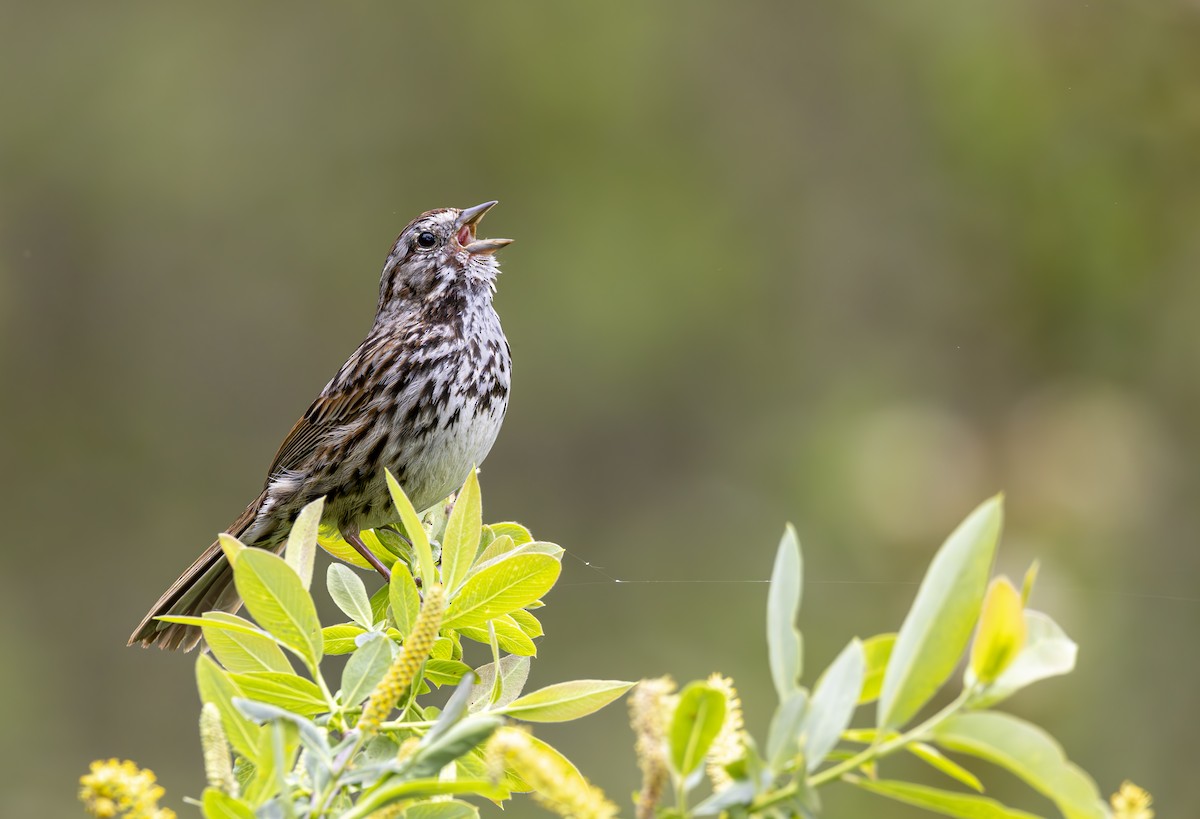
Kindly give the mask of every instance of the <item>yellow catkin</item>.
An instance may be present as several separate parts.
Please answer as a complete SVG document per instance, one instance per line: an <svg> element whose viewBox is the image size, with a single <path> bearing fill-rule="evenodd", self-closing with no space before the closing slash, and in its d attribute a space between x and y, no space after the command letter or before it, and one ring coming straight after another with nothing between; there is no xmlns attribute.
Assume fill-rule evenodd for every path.
<svg viewBox="0 0 1200 819"><path fill-rule="evenodd" d="M238 796L238 787L233 771L229 745L222 724L219 710L215 704L210 702L203 705L200 720L200 734L206 778L209 785L231 796Z"/></svg>
<svg viewBox="0 0 1200 819"><path fill-rule="evenodd" d="M707 773L713 785L714 792L719 792L729 787L733 782L725 767L743 758L745 753L744 738L744 724L740 700L730 678L714 673L708 679L709 684L724 695L726 702L725 718L720 731L714 741L708 755Z"/></svg>
<svg viewBox="0 0 1200 819"><path fill-rule="evenodd" d="M1152 799L1150 793L1129 781L1125 781L1121 786L1118 792L1112 795L1111 800L1113 811L1113 819L1153 819L1155 812L1151 809Z"/></svg>
<svg viewBox="0 0 1200 819"><path fill-rule="evenodd" d="M502 777L506 768L511 768L531 787L535 800L554 813L572 819L612 819L617 816L617 809L598 788L593 786L573 768L557 757L546 753L530 741L530 737L523 729L508 727L499 729L488 742L486 753L494 778Z"/></svg>
<svg viewBox="0 0 1200 819"><path fill-rule="evenodd" d="M163 788L157 785L154 773L148 769L141 769L131 761L109 760L91 762L90 772L80 779L81 788L79 797L88 812L99 819L114 819L119 816L128 819L175 819L176 815L172 810L158 807L157 801L165 794Z"/></svg>
<svg viewBox="0 0 1200 819"><path fill-rule="evenodd" d="M378 732L382 723L395 708L400 698L414 682L423 662L427 659L437 638L445 607L444 588L439 584L433 584L426 590L424 601L411 633L394 660L384 678L374 689L358 723L358 728L368 735Z"/></svg>
<svg viewBox="0 0 1200 819"><path fill-rule="evenodd" d="M675 684L669 676L641 681L629 697L631 725L636 737L635 748L639 767L642 773L642 783L636 807L638 819L652 819L669 779L666 733L666 729L673 706Z"/></svg>

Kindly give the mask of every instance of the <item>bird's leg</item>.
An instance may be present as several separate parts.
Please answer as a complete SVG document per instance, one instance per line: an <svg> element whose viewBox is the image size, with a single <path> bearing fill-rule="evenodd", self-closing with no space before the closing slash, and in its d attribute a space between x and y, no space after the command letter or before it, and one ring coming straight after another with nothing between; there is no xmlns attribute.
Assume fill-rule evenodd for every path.
<svg viewBox="0 0 1200 819"><path fill-rule="evenodd" d="M360 537L358 532L350 531L342 531L342 536L385 580L390 582L390 572L382 563L379 559L363 542Z"/></svg>

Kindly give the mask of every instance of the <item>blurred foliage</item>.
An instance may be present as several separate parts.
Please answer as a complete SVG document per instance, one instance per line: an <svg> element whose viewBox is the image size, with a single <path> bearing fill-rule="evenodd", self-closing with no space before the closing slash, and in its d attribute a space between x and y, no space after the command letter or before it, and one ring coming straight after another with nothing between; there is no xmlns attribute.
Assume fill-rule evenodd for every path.
<svg viewBox="0 0 1200 819"><path fill-rule="evenodd" d="M1129 775L1181 816L1200 811L1185 753L1200 715L1191 680L1200 672L1197 548L1200 390L1200 233L1200 9L1193 0L1106 3L687 3L300 6L6 3L0 35L0 410L7 547L0 556L0 640L13 660L0 675L0 718L19 742L0 750L0 814L66 813L73 774L98 756L149 758L170 793L196 792L197 750L160 751L193 726L189 663L113 649L162 584L254 495L278 440L365 332L386 247L403 224L426 208L500 198L488 225L518 242L505 251L498 301L517 364L507 425L485 467L495 517L521 519L570 543L553 626L578 636L541 665L547 680L671 670L688 679L719 666L739 680L749 725L765 726L772 681L759 662L757 597L770 566L739 547L774 536L774 521L796 516L808 541L809 598L855 633L875 633L902 614L930 543L977 497L1008 487L1010 575L1038 554L1047 569L1038 594L1087 650L1070 710L1053 680L1020 702L1019 713L1047 726L1101 782ZM611 793L629 792L637 773L605 752L626 733L621 721L602 714L586 741L547 735ZM806 653L828 661L842 648L814 631ZM693 616L694 630L678 639L662 611ZM869 804L844 797L830 815Z"/></svg>

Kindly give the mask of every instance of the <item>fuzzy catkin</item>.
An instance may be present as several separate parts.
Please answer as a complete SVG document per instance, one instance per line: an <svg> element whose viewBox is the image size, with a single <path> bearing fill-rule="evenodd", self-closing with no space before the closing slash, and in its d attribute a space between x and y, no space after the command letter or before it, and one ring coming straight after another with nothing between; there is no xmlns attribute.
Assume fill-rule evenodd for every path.
<svg viewBox="0 0 1200 819"><path fill-rule="evenodd" d="M422 665L429 655L437 638L445 607L444 588L439 584L432 584L426 591L424 601L411 633L389 668L384 678L374 689L358 723L358 728L365 734L370 735L378 732L382 723L393 710L401 697L413 683Z"/></svg>

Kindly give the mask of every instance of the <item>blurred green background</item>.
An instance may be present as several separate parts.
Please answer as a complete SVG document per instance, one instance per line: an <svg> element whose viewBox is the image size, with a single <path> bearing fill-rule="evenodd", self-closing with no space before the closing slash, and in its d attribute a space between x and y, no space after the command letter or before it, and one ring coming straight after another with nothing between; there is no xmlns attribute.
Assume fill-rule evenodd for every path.
<svg viewBox="0 0 1200 819"><path fill-rule="evenodd" d="M483 232L512 238L497 299L517 364L507 424L482 473L486 519L517 519L571 551L561 586L550 598L532 686L577 677L699 676L720 669L739 683L751 729L762 735L773 703L762 634L766 576L785 520L795 521L805 545L808 670L821 669L848 639L897 627L937 543L981 499L1004 488L1010 515L999 568L1017 577L1035 555L1044 563L1035 599L1082 644L1078 672L1021 694L1009 708L1046 725L1109 794L1128 776L1152 791L1164 817L1200 814L1191 756L1198 722L1200 527L1200 5L1190 0L782 3L293 4L5 3L0 31L0 417L5 546L0 556L0 815L73 816L76 780L93 757L131 757L156 770L173 806L202 787L192 658L123 648L127 634L160 591L256 493L279 440L368 328L380 268L394 234L421 210L501 199ZM542 731L624 806L637 779L622 705L569 729ZM916 815L837 787L827 797L830 817ZM998 793L1039 811L1050 807L1000 778Z"/></svg>

